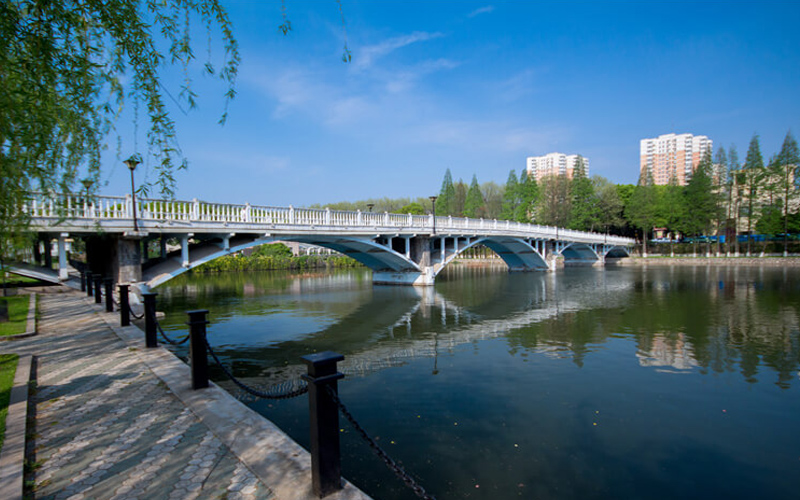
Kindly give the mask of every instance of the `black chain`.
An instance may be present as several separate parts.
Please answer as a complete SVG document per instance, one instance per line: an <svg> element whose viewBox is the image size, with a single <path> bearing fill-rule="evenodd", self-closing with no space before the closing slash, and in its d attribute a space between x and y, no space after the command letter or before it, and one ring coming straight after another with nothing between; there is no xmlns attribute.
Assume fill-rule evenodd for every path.
<svg viewBox="0 0 800 500"><path fill-rule="evenodd" d="M136 315L133 311L133 310L129 305L128 309L129 313L134 319L139 320L143 319L144 317L144 310L140 315Z"/></svg>
<svg viewBox="0 0 800 500"><path fill-rule="evenodd" d="M427 500L435 500L435 497L427 493L424 488L420 485L376 443L356 421L352 415L341 401L337 394L330 385L326 385L325 387L329 394L344 416L367 443L373 451L386 465L400 479L420 498Z"/></svg>
<svg viewBox="0 0 800 500"><path fill-rule="evenodd" d="M281 394L276 394L259 390L249 386L238 380L220 360L208 342L207 338L205 336L203 339L208 351L227 377L238 387L247 393L258 398L278 400L285 399L290 399L304 394L308 392L308 384L296 390Z"/></svg>
<svg viewBox="0 0 800 500"><path fill-rule="evenodd" d="M172 345L179 345L183 344L188 341L190 337L188 334L180 340L175 340L170 338L164 331L162 327L158 321L154 317L154 321L156 326L162 337L166 342Z"/></svg>

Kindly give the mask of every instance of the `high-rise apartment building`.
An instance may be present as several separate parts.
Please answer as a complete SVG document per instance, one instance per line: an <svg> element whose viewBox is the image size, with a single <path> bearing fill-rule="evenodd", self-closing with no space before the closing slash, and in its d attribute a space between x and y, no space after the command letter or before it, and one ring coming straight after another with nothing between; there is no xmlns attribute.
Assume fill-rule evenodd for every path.
<svg viewBox="0 0 800 500"><path fill-rule="evenodd" d="M674 176L678 185L685 185L691 178L706 151L711 151L714 143L706 136L695 136L691 134L675 134L671 133L650 139L641 139L640 144L640 176L645 179L648 172L652 175L652 179L656 185L668 185L672 176Z"/></svg>
<svg viewBox="0 0 800 500"><path fill-rule="evenodd" d="M542 156L527 158L527 171L529 176L537 180L549 175L564 175L571 179L573 177L576 165L579 155L567 155L555 152ZM583 162L585 176L589 176L589 160L585 157L581 157Z"/></svg>

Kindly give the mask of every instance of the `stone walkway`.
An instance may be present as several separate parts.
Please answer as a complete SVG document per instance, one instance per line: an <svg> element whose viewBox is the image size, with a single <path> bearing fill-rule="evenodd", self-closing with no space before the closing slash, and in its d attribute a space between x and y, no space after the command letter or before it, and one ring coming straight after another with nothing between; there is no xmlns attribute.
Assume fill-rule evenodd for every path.
<svg viewBox="0 0 800 500"><path fill-rule="evenodd" d="M304 484L270 489L262 478L281 477L282 471L259 472L260 463L254 461L256 474L239 457L253 450L269 455L269 447L257 441L250 443L240 436L234 437L235 442L245 441L243 451L230 447L224 429L214 428L213 418L206 418L182 397L175 394L169 378L156 373L169 369L153 367L151 357L172 357L162 349L137 348L115 333L104 314L118 321L118 316L102 312L82 294L62 287L41 288L39 335L0 346L5 351L35 355L38 389L31 397L35 403L36 437L29 445L28 457L34 456L39 465L34 474L35 498L70 499L109 499L113 498L168 499L222 498L229 499L305 498L307 494L292 494L307 488ZM285 459L286 476L292 477L293 465ZM282 467L281 460L275 459L267 465L273 469ZM215 392L192 391L190 399ZM230 412L231 403L226 401L223 412ZM251 432L271 433L260 428ZM347 484L346 491L355 489Z"/></svg>

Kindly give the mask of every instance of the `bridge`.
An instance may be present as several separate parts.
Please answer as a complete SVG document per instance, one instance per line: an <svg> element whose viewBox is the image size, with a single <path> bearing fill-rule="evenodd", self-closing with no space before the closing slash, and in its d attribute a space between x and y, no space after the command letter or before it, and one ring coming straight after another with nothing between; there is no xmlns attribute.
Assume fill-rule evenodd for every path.
<svg viewBox="0 0 800 500"><path fill-rule="evenodd" d="M30 219L30 227L48 250L53 240L57 240L59 278L67 279L67 240L78 237L86 242L87 259L92 272L114 277L116 282L135 283L143 290L157 286L197 266L223 256L268 243L290 241L326 247L356 260L372 270L374 283L429 286L446 266L466 250L481 244L490 248L507 264L510 271L554 270L561 256L564 265L598 265L627 256L635 240L616 236L507 221L421 215L281 207L150 199L106 196L50 195L32 193L23 209ZM142 243L159 242L160 253L157 259L143 260ZM38 262L43 258L37 242L33 249L33 259ZM168 241L176 249L168 253ZM45 251L44 259L50 258L50 251Z"/></svg>

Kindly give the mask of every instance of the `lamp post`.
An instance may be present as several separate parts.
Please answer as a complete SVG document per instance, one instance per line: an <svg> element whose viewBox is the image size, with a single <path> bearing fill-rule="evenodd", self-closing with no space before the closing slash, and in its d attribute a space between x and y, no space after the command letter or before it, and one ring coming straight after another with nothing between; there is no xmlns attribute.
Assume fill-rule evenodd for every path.
<svg viewBox="0 0 800 500"><path fill-rule="evenodd" d="M138 226L136 212L136 201L135 197L134 176L134 171L136 167L140 162L140 161L136 155L132 155L131 157L124 161L124 162L130 170L131 174L131 191L132 197L133 217L134 231L138 233Z"/></svg>
<svg viewBox="0 0 800 500"><path fill-rule="evenodd" d="M89 179L85 179L81 181L86 190L86 199L88 203L88 201L90 188L93 183L93 181Z"/></svg>
<svg viewBox="0 0 800 500"><path fill-rule="evenodd" d="M432 235L435 235L436 232L435 229L436 216L435 211L435 202L437 198L437 196L429 196L429 200L430 199L432 203L433 223L433 228Z"/></svg>
<svg viewBox="0 0 800 500"><path fill-rule="evenodd" d="M367 206L370 213L371 213L374 206L374 203L367 203Z"/></svg>

